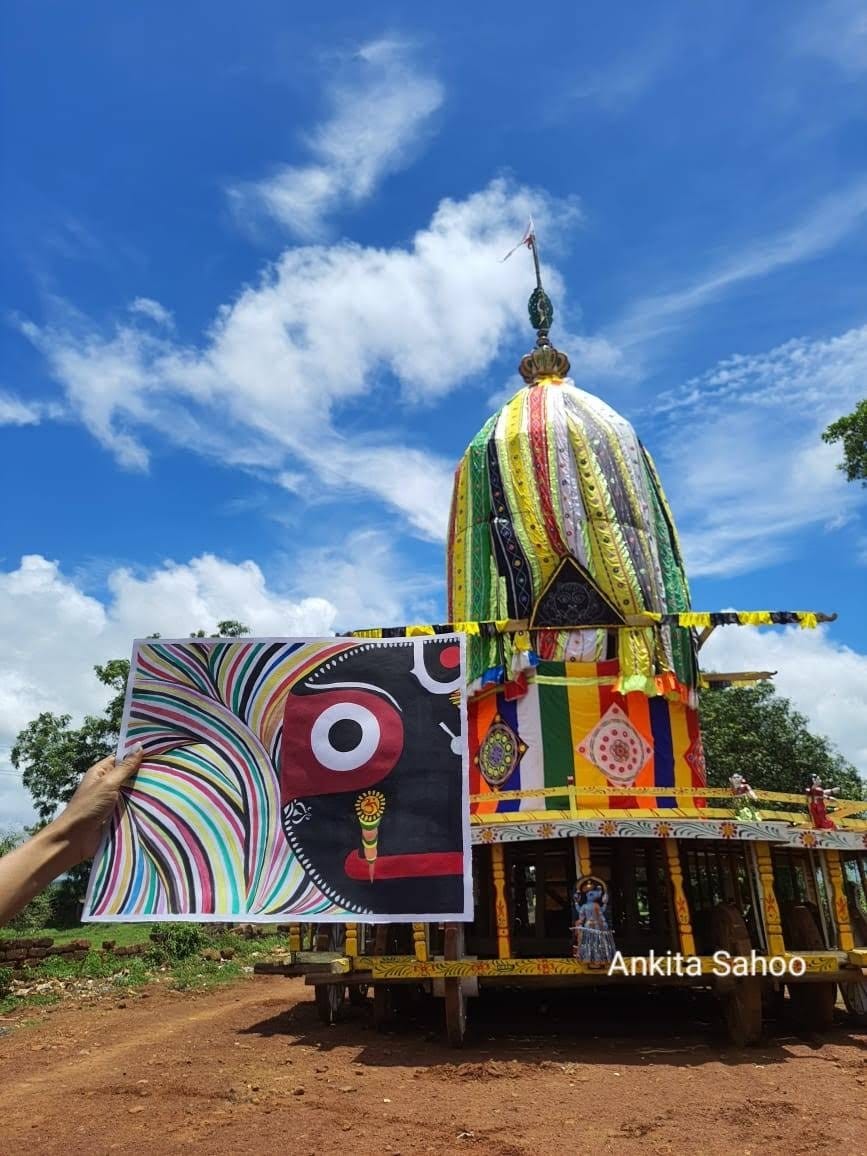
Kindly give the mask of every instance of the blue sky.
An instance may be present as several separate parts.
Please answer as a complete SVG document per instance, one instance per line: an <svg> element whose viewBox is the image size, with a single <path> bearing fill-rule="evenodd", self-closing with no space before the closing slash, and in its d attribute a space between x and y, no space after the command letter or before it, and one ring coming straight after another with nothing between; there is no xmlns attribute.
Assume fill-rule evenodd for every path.
<svg viewBox="0 0 867 1156"><path fill-rule="evenodd" d="M533 339L524 314L532 273L527 253L499 263L533 212L558 320L552 337L571 355L575 383L600 395L633 420L658 462L684 539L696 608L836 609L841 620L821 633L732 631L713 642L713 665L779 669L778 686L867 771L866 492L846 484L819 432L864 395L867 366L867 23L857 3L548 4L538 25L526 6L443 3L426 12L398 4L328 5L322 16L281 3L145 5L30 3L6 13L2 68L2 214L0 218L0 469L6 494L0 564L0 624L8 657L0 665L0 745L41 708L82 713L101 704L87 668L150 630L181 633L231 615L264 632L318 631L442 615L443 532L451 468L486 415L519 384L514 367ZM0 822L29 814L8 766L0 772Z"/></svg>

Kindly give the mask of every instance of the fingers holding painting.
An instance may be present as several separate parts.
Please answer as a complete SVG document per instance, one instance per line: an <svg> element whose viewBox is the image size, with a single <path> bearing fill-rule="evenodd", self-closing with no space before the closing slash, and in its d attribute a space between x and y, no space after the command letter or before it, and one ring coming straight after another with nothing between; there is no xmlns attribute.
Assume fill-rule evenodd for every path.
<svg viewBox="0 0 867 1156"><path fill-rule="evenodd" d="M89 768L58 821L68 827L70 836L82 859L94 854L99 844L104 826L109 820L119 800L121 787L138 771L144 756L143 748L138 743L118 762L114 756L108 756Z"/></svg>

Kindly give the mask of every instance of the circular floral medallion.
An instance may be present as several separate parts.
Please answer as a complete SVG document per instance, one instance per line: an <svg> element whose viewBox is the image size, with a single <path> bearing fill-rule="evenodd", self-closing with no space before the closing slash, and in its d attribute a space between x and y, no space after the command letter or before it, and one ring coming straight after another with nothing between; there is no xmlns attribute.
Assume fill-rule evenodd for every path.
<svg viewBox="0 0 867 1156"><path fill-rule="evenodd" d="M500 787L509 779L527 748L516 733L500 716L496 715L474 759L483 778L491 787Z"/></svg>
<svg viewBox="0 0 867 1156"><path fill-rule="evenodd" d="M577 747L577 751L600 769L612 785L627 786L632 784L653 753L652 749L632 724L624 711L614 703L599 722Z"/></svg>

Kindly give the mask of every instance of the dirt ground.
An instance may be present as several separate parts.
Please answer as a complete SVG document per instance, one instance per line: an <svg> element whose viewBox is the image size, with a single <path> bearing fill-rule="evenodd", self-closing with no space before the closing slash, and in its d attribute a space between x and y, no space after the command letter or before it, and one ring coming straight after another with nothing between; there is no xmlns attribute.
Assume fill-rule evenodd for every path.
<svg viewBox="0 0 867 1156"><path fill-rule="evenodd" d="M466 1048L458 1053L444 1045L438 1019L423 1010L420 1020L390 1035L375 1032L366 1009L352 1009L344 1023L325 1028L317 1018L311 992L300 980L265 976L194 995L155 988L83 1005L65 1004L0 1020L0 1147L4 1156L88 1153L329 1154L341 1147L358 1154L472 1153L476 1156L513 1156L575 1149L619 1153L767 1154L821 1152L867 1153L867 1033L840 1024L821 1041L772 1032L766 1044L740 1053L722 1043L710 1004L681 991L495 993L475 1002Z"/></svg>

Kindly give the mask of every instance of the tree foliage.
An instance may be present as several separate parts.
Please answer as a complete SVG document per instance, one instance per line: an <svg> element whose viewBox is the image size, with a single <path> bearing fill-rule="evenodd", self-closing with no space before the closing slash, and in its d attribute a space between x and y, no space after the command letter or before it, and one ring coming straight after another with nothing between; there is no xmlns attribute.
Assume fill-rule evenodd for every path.
<svg viewBox="0 0 867 1156"><path fill-rule="evenodd" d="M95 762L105 757L115 749L119 736L129 664L126 659L115 659L94 668L98 680L113 693L102 716L87 715L79 727L72 727L70 715L43 712L19 733L11 753L11 760L14 767L22 772L22 782L31 795L40 823L51 820L60 806L68 801L85 771Z"/></svg>
<svg viewBox="0 0 867 1156"><path fill-rule="evenodd" d="M0 858L24 842L27 837L26 831L22 829L9 828L0 830Z"/></svg>
<svg viewBox="0 0 867 1156"><path fill-rule="evenodd" d="M209 636L212 637L240 637L250 633L250 627L237 620L221 620L217 625L217 631ZM201 638L206 637L206 632L201 629L191 633L190 638Z"/></svg>
<svg viewBox="0 0 867 1156"><path fill-rule="evenodd" d="M726 787L732 774L740 772L755 789L802 793L812 774L819 774L825 787L838 786L840 797L858 799L862 797L863 786L856 769L823 737L810 733L806 718L794 709L790 701L778 695L772 683L764 682L754 686L705 691L701 696L700 714L709 786Z"/></svg>
<svg viewBox="0 0 867 1156"><path fill-rule="evenodd" d="M867 398L858 403L854 411L829 425L822 435L823 440L828 443L842 442L843 460L838 467L846 473L848 481L861 480L863 486L867 486Z"/></svg>

